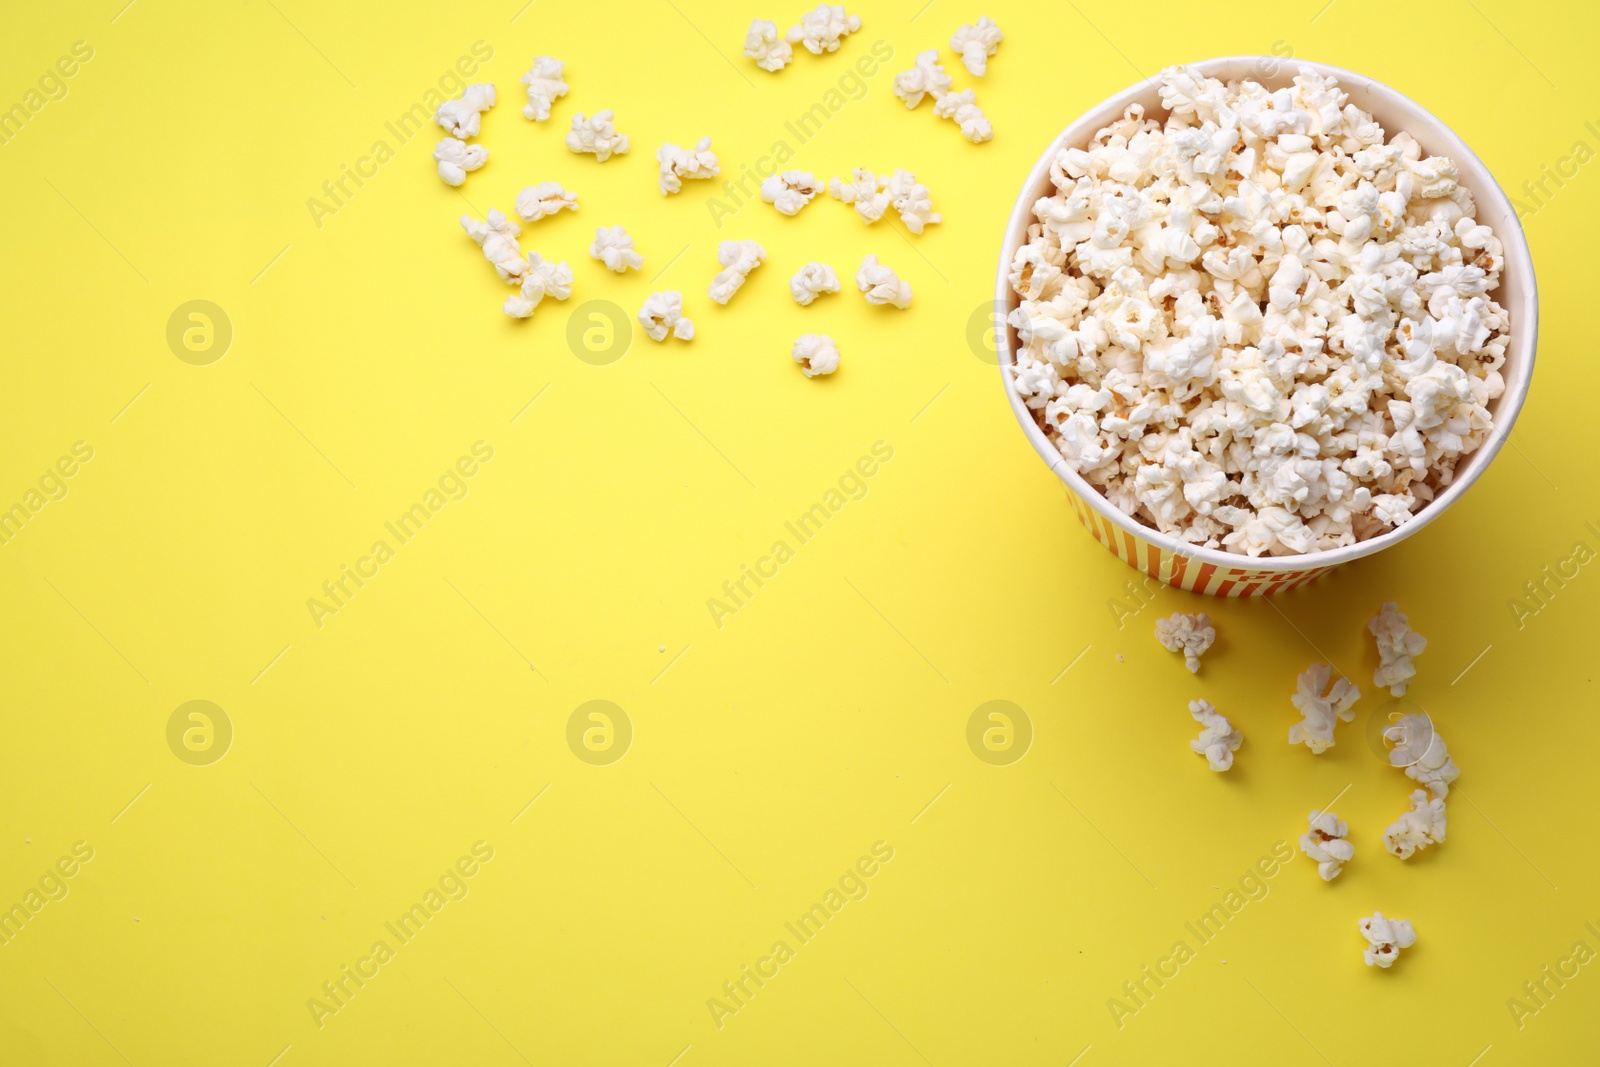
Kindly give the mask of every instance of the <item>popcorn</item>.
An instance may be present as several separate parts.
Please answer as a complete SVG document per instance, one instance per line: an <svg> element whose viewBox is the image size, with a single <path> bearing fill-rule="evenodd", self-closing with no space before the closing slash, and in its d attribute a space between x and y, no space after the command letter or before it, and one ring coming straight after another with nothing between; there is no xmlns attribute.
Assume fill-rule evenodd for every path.
<svg viewBox="0 0 1600 1067"><path fill-rule="evenodd" d="M483 222L464 214L459 219L465 231L481 248L485 257L494 267L498 276L509 284L519 286L519 292L506 299L503 309L508 316L519 318L528 318L545 296L564 301L570 296L574 273L566 262L550 263L534 252L523 255L519 247L520 226L497 209L490 209Z"/></svg>
<svg viewBox="0 0 1600 1067"><path fill-rule="evenodd" d="M743 55L755 59L757 66L770 72L780 71L793 61L793 52L789 43L779 36L776 24L771 21L757 18L752 21L744 43Z"/></svg>
<svg viewBox="0 0 1600 1067"><path fill-rule="evenodd" d="M1388 969L1398 957L1400 950L1413 946L1416 941L1416 935L1410 921L1401 919L1386 919L1381 912L1376 912L1371 916L1358 920L1358 929L1368 942L1368 946L1364 951L1364 960L1367 965Z"/></svg>
<svg viewBox="0 0 1600 1067"><path fill-rule="evenodd" d="M1374 684L1380 688L1387 687L1392 697L1403 697L1416 671L1411 660L1426 649L1427 639L1411 630L1407 616L1399 612L1394 602L1385 602L1379 612L1367 624L1367 629L1376 638L1380 664L1374 674Z"/></svg>
<svg viewBox="0 0 1600 1067"><path fill-rule="evenodd" d="M1326 881L1331 881L1341 873L1343 864L1350 861L1353 856L1353 846L1346 838L1348 826L1333 813L1313 810L1308 817L1309 828L1307 833L1301 835L1299 842L1302 852L1318 864L1318 874Z"/></svg>
<svg viewBox="0 0 1600 1067"><path fill-rule="evenodd" d="M1034 204L1035 221L1012 263L1011 284L1021 301L1008 318L1021 339L1013 380L1038 423L1069 465L1124 513L1183 542L1245 555L1291 555L1352 545L1403 525L1452 482L1459 462L1484 443L1493 427L1488 405L1501 394L1510 316L1493 298L1503 266L1503 247L1477 214L1452 162L1426 155L1404 131L1391 136L1352 104L1334 81L1304 68L1290 87L1272 92L1247 79L1226 84L1178 66L1159 78L1164 115L1151 117L1134 104L1085 145L1060 150L1049 168L1053 190ZM1403 685L1411 676L1398 660L1380 684ZM935 104L941 115L960 106L951 93Z"/></svg>
<svg viewBox="0 0 1600 1067"><path fill-rule="evenodd" d="M719 174L720 170L717 157L710 149L712 138L708 136L701 139L693 149L684 149L675 144L665 143L656 153L660 168L659 185L663 195L675 194L682 189L682 179L708 179Z"/></svg>
<svg viewBox="0 0 1600 1067"><path fill-rule="evenodd" d="M897 75L893 82L893 93L911 110L919 105L926 95L932 95L936 101L952 88L952 78L944 70L938 59L938 51L928 50L917 54L913 67Z"/></svg>
<svg viewBox="0 0 1600 1067"><path fill-rule="evenodd" d="M838 293L841 288L839 279L831 266L814 261L807 264L791 278L789 284L791 293L795 301L802 306L810 305L818 296L827 293Z"/></svg>
<svg viewBox="0 0 1600 1067"><path fill-rule="evenodd" d="M803 44L806 49L817 55L838 50L844 37L860 29L862 20L857 15L847 15L843 6L822 3L816 8L802 16L801 22L789 28L785 39L791 44Z"/></svg>
<svg viewBox="0 0 1600 1067"><path fill-rule="evenodd" d="M627 153L630 147L627 135L617 133L613 124L614 112L609 109L596 112L592 120L585 114L581 112L574 116L571 129L564 142L571 152L582 154L593 154L598 162L604 162L613 155Z"/></svg>
<svg viewBox="0 0 1600 1067"><path fill-rule="evenodd" d="M848 183L837 177L831 180L828 187L830 196L854 207L859 217L868 225L878 221L892 205L909 231L921 235L926 225L941 221L942 216L932 211L931 196L926 186L919 184L911 172L899 168L887 178L861 168L855 168Z"/></svg>
<svg viewBox="0 0 1600 1067"><path fill-rule="evenodd" d="M577 193L565 189L557 182L547 181L534 186L525 187L516 197L515 211L524 221L530 223L555 214L564 209L578 211Z"/></svg>
<svg viewBox="0 0 1600 1067"><path fill-rule="evenodd" d="M1211 770L1220 772L1230 769L1233 763L1233 753L1242 745L1243 735L1209 703L1201 698L1188 703L1191 716L1203 726L1198 738L1189 743L1193 751L1206 757Z"/></svg>
<svg viewBox="0 0 1600 1067"><path fill-rule="evenodd" d="M759 189L761 197L765 202L772 204L779 213L789 216L795 215L815 197L823 188L812 173L792 170L772 175L763 180Z"/></svg>
<svg viewBox="0 0 1600 1067"><path fill-rule="evenodd" d="M808 378L833 373L839 365L840 355L836 342L829 336L808 333L797 339L792 350L792 358L802 365L802 371Z"/></svg>
<svg viewBox="0 0 1600 1067"><path fill-rule="evenodd" d="M1394 746L1389 751L1390 765L1404 769L1406 775L1425 787L1432 797L1441 801L1448 795L1449 785L1459 777L1459 770L1449 755L1447 747L1428 717L1421 714L1405 714L1383 731L1383 739Z"/></svg>
<svg viewBox="0 0 1600 1067"><path fill-rule="evenodd" d="M496 104L496 91L494 85L489 83L467 85L460 98L446 101L437 108L434 117L436 122L455 138L462 139L477 136L480 132L481 114Z"/></svg>
<svg viewBox="0 0 1600 1067"><path fill-rule="evenodd" d="M1290 699L1301 713L1302 721L1291 726L1288 735L1289 744L1303 743L1315 754L1321 754L1336 743L1333 738L1336 721L1351 721L1354 716L1352 706L1360 697L1359 689L1342 676L1329 688L1332 669L1329 664L1314 664L1299 675L1297 681L1298 692Z"/></svg>
<svg viewBox="0 0 1600 1067"><path fill-rule="evenodd" d="M1388 852L1403 860L1433 844L1444 842L1446 835L1446 813L1444 800L1438 797L1430 798L1427 791L1418 788L1410 794L1411 807L1383 831L1383 845Z"/></svg>
<svg viewBox="0 0 1600 1067"><path fill-rule="evenodd" d="M1197 615L1175 613L1166 619L1157 619L1155 626L1156 638L1167 651L1184 653L1187 668L1192 673L1197 673L1200 666L1200 658L1212 645L1215 639L1215 631L1207 614L1201 613Z"/></svg>
<svg viewBox="0 0 1600 1067"><path fill-rule="evenodd" d="M995 55L1004 35L995 23L989 17L981 17L976 24L960 26L950 40L950 48L960 56L962 64L973 77L985 76L988 57Z"/></svg>
<svg viewBox="0 0 1600 1067"><path fill-rule="evenodd" d="M856 282L869 304L880 305L890 304L901 309L909 307L912 299L911 285L899 278L892 268L879 264L874 254L868 254L864 258L856 276Z"/></svg>
<svg viewBox="0 0 1600 1067"><path fill-rule="evenodd" d="M527 257L527 268L521 282L519 293L508 297L503 306L504 313L515 318L526 318L531 316L538 305L545 296L564 301L570 297L574 274L566 262L555 264L543 260L538 252L530 252Z"/></svg>
<svg viewBox="0 0 1600 1067"><path fill-rule="evenodd" d="M693 339L695 330L693 322L682 314L682 297L679 291L663 291L650 294L637 315L648 337L657 342L664 341L670 332L672 336L686 341Z"/></svg>
<svg viewBox="0 0 1600 1067"><path fill-rule="evenodd" d="M602 262L606 268L618 273L624 273L631 268L637 270L643 266L643 256L635 251L633 238L620 226L597 228L594 242L590 246L589 253L591 257Z"/></svg>
<svg viewBox="0 0 1600 1067"><path fill-rule="evenodd" d="M552 106L555 100L567 94L569 87L563 79L564 62L552 56L539 56L534 59L532 68L521 76L521 82L526 85L528 102L523 109L524 117L532 121L544 121L550 118Z"/></svg>
<svg viewBox="0 0 1600 1067"><path fill-rule="evenodd" d="M889 194L891 204L899 214L904 224L911 233L921 235L926 225L940 222L943 216L933 212L931 196L927 187L917 182L913 173L898 168L885 185L885 191Z"/></svg>
<svg viewBox="0 0 1600 1067"><path fill-rule="evenodd" d="M455 137L447 137L438 143L433 152L440 178L448 185L459 186L463 184L467 173L481 168L489 156L488 148L478 145L469 144Z"/></svg>
<svg viewBox="0 0 1600 1067"><path fill-rule="evenodd" d="M949 118L956 122L963 136L973 143L983 143L993 138L993 130L991 124L975 101L975 91L969 88L957 93L946 93L935 98L934 113L937 117Z"/></svg>
<svg viewBox="0 0 1600 1067"><path fill-rule="evenodd" d="M718 250L718 261L726 268L716 275L709 287L709 295L715 302L725 305L742 286L750 273L764 261L766 254L761 245L752 240L730 241L720 242Z"/></svg>

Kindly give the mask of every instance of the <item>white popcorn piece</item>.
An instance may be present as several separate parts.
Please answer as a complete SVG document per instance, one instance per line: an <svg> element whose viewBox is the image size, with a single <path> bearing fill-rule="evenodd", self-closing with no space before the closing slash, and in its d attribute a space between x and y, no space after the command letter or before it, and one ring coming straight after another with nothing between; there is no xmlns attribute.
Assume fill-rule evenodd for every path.
<svg viewBox="0 0 1600 1067"><path fill-rule="evenodd" d="M943 216L932 211L931 195L927 187L917 182L912 173L902 169L897 169L885 184L884 189L889 195L891 204L898 213L906 227L911 233L920 235L927 225L940 222Z"/></svg>
<svg viewBox="0 0 1600 1067"><path fill-rule="evenodd" d="M793 59L793 52L790 44L781 37L775 22L758 18L752 20L744 42L743 54L755 60L757 66L764 70L775 73L785 68Z"/></svg>
<svg viewBox="0 0 1600 1067"><path fill-rule="evenodd" d="M437 144L432 154L437 163L438 176L448 185L459 186L463 184L467 173L481 168L488 159L489 150L481 145L469 144L459 138L447 137Z"/></svg>
<svg viewBox="0 0 1600 1067"><path fill-rule="evenodd" d="M492 107L496 102L496 89L490 82L467 85L460 98L443 102L436 110L434 118L436 122L454 137L461 139L477 136L481 128L481 113Z"/></svg>
<svg viewBox="0 0 1600 1067"><path fill-rule="evenodd" d="M531 223L565 210L577 211L579 207L576 193L565 189L557 182L547 181L523 189L517 196L515 202L515 212L526 222Z"/></svg>
<svg viewBox="0 0 1600 1067"><path fill-rule="evenodd" d="M1402 714L1398 720L1383 731L1383 739L1393 746L1388 753L1391 765L1403 769L1406 775L1426 788L1430 796L1441 801L1448 795L1450 784L1457 780L1460 772L1450 755L1444 741L1426 714Z"/></svg>
<svg viewBox="0 0 1600 1067"><path fill-rule="evenodd" d="M1298 676L1296 694L1290 699L1302 716L1302 721L1291 726L1288 735L1289 744L1303 743L1315 754L1321 754L1334 745L1334 729L1337 721L1350 721L1355 716L1351 706L1359 699L1360 690L1346 678L1341 677L1329 687L1332 670L1330 664L1313 664Z"/></svg>
<svg viewBox="0 0 1600 1067"><path fill-rule="evenodd" d="M730 240L721 242L718 249L718 261L725 268L716 275L709 287L709 295L715 302L725 305L742 286L751 272L765 260L766 253L760 244L752 240Z"/></svg>
<svg viewBox="0 0 1600 1067"><path fill-rule="evenodd" d="M593 154L598 162L603 162L614 156L629 152L630 145L628 136L617 132L613 124L614 112L609 109L594 113L593 119L581 112L574 116L571 129L564 140L567 148L577 154Z"/></svg>
<svg viewBox="0 0 1600 1067"><path fill-rule="evenodd" d="M665 143L656 153L660 169L659 184L662 195L668 195L679 192L685 179L704 180L718 175L720 171L718 158L710 149L712 138L708 136L700 139L693 149L685 149L673 143Z"/></svg>
<svg viewBox="0 0 1600 1067"><path fill-rule="evenodd" d="M1410 858L1415 852L1444 841L1446 837L1447 820L1444 799L1437 797L1430 798L1426 790L1416 789L1410 795L1411 807L1383 831L1383 845L1388 852L1402 860Z"/></svg>
<svg viewBox="0 0 1600 1067"><path fill-rule="evenodd" d="M878 221L891 206L892 198L887 189L887 182L871 171L860 168L853 168L851 182L846 182L838 177L831 178L828 188L830 196L848 205L852 205L863 222L869 225Z"/></svg>
<svg viewBox="0 0 1600 1067"><path fill-rule="evenodd" d="M1410 921L1402 919L1386 919L1381 912L1375 912L1372 916L1361 918L1358 922L1358 929L1368 943L1363 956L1365 964L1386 969L1392 966L1400 951L1416 944L1416 934Z"/></svg>
<svg viewBox="0 0 1600 1067"><path fill-rule="evenodd" d="M992 19L981 16L976 24L963 25L957 29L950 40L950 48L960 56L963 65L973 77L983 77L986 73L988 58L995 55L1004 35Z"/></svg>
<svg viewBox="0 0 1600 1067"><path fill-rule="evenodd" d="M1314 810L1308 816L1308 832L1300 836L1299 845L1303 853L1318 864L1318 872L1324 881L1331 881L1341 873L1343 864L1349 862L1353 856L1353 845L1347 840L1348 826L1333 813Z"/></svg>
<svg viewBox="0 0 1600 1067"><path fill-rule="evenodd" d="M625 273L629 268L637 270L643 267L643 257L634 248L634 241L623 226L597 227L595 238L589 249L590 257L600 261L608 269L618 273Z"/></svg>
<svg viewBox="0 0 1600 1067"><path fill-rule="evenodd" d="M553 263L543 260L538 252L530 252L527 257L527 265L518 293L508 297L502 309L509 316L516 318L529 318L545 296L564 301L570 297L574 275L567 262Z"/></svg>
<svg viewBox="0 0 1600 1067"><path fill-rule="evenodd" d="M1407 616L1399 611L1395 602L1385 602L1379 611L1367 624L1367 629L1376 639L1380 663L1374 674L1374 684L1380 688L1387 687L1394 698L1404 696L1410 681L1416 673L1412 658L1425 651L1427 639L1411 630Z"/></svg>
<svg viewBox="0 0 1600 1067"><path fill-rule="evenodd" d="M862 23L859 16L847 14L843 6L822 3L802 16L801 22L789 28L785 39L791 44L802 44L809 51L817 55L838 50L844 37L859 30Z"/></svg>
<svg viewBox="0 0 1600 1067"><path fill-rule="evenodd" d="M531 68L521 76L521 82L525 85L528 102L523 109L524 117L531 121L545 121L549 119L554 101L567 94L569 87L563 77L565 63L552 56L536 56Z"/></svg>
<svg viewBox="0 0 1600 1067"><path fill-rule="evenodd" d="M485 220L480 221L464 213L460 218L460 223L469 236L481 247L484 256L494 267L498 276L509 284L520 285L529 267L519 247L520 226L497 209L489 209Z"/></svg>
<svg viewBox="0 0 1600 1067"><path fill-rule="evenodd" d="M917 54L913 67L897 75L894 79L892 87L894 94L910 109L916 108L926 96L932 95L936 100L951 90L953 79L944 70L938 59L938 50L927 50Z"/></svg>
<svg viewBox="0 0 1600 1067"><path fill-rule="evenodd" d="M766 202L773 205L779 213L789 216L795 215L824 188L810 172L791 170L772 175L763 180L759 188L761 198Z"/></svg>
<svg viewBox="0 0 1600 1067"><path fill-rule="evenodd" d="M963 137L974 143L983 143L993 138L993 127L975 100L975 91L969 88L959 92L942 94L935 97L934 114L938 117L952 119L958 126Z"/></svg>
<svg viewBox="0 0 1600 1067"><path fill-rule="evenodd" d="M831 374L839 367L840 353L836 343L831 336L807 333L797 339L792 350L792 358L798 363L807 378Z"/></svg>
<svg viewBox="0 0 1600 1067"><path fill-rule="evenodd" d="M913 297L911 285L900 278L892 268L879 263L874 254L868 254L864 258L856 276L856 284L863 293L867 302L876 305L890 305L902 309L909 307Z"/></svg>
<svg viewBox="0 0 1600 1067"><path fill-rule="evenodd" d="M792 276L789 283L791 293L795 301L802 306L810 305L820 295L839 292L841 288L839 279L831 266L815 261L808 263Z"/></svg>
<svg viewBox="0 0 1600 1067"><path fill-rule="evenodd" d="M1183 653L1188 670L1192 673L1198 673L1200 666L1200 657L1213 645L1216 634L1208 615L1204 613L1195 614L1175 613L1169 617L1155 622L1155 634L1159 643L1169 651Z"/></svg>
<svg viewBox="0 0 1600 1067"><path fill-rule="evenodd" d="M682 314L682 297L680 292L670 290L653 293L648 297L638 313L638 318L649 338L659 342L664 341L669 334L681 340L692 340L695 330L693 322Z"/></svg>
<svg viewBox="0 0 1600 1067"><path fill-rule="evenodd" d="M1198 738L1190 742L1191 750L1206 757L1211 770L1220 772L1230 769L1233 763L1234 753L1242 745L1243 735L1208 702L1201 698L1189 702L1189 709L1192 717L1201 724L1202 729Z"/></svg>

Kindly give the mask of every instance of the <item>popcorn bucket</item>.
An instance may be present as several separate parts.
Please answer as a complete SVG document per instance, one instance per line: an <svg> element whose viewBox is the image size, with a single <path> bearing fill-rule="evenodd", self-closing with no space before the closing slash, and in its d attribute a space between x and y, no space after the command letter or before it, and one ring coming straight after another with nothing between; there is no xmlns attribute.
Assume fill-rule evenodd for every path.
<svg viewBox="0 0 1600 1067"><path fill-rule="evenodd" d="M1012 410L1034 449L1066 486L1075 514L1096 539L1127 564L1172 587L1213 596L1266 596L1305 584L1343 562L1373 554L1413 534L1438 517L1476 481L1504 444L1527 395L1535 357L1538 311L1536 283L1526 238L1513 207L1487 168L1448 126L1404 95L1365 76L1323 64L1270 57L1236 56L1208 60L1188 65L1202 74L1226 81L1249 77L1272 89L1290 85L1299 66L1336 79L1352 104L1374 116L1390 137L1402 130L1411 134L1427 154L1447 155L1458 165L1461 184L1475 195L1478 221L1488 225L1503 243L1505 262L1494 296L1511 317L1511 333L1503 368L1504 392L1488 405L1494 424L1484 444L1461 461L1450 484L1408 521L1380 535L1340 548L1293 555L1253 557L1181 542L1122 512L1069 466L1036 421L1015 387L1014 366L1019 337L1006 318L1020 303L1007 278L1016 250L1025 243L1035 201L1055 191L1049 176L1050 163L1062 148L1086 146L1097 131L1121 116L1129 104L1140 103L1150 118L1164 115L1156 80L1145 80L1114 95L1081 116L1051 142L1028 174L1007 224L996 282L994 330L1001 375Z"/></svg>

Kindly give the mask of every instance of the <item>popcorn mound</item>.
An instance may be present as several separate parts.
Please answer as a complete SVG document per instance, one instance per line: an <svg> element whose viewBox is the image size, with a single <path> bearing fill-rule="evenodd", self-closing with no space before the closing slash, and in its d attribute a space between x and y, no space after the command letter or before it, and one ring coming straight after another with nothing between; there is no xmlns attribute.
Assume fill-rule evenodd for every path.
<svg viewBox="0 0 1600 1067"><path fill-rule="evenodd" d="M1137 103L1096 134L1087 149L1063 148L1049 168L1055 191L1033 205L1036 219L1011 265L1010 284L1022 301L1009 318L1021 341L1013 376L1018 392L1064 460L1126 514L1184 542L1251 556L1299 554L1354 544L1399 527L1452 482L1459 461L1484 443L1493 423L1487 405L1501 394L1510 317L1490 295L1499 284L1504 252L1446 157L1426 157L1409 133L1389 135L1329 79L1303 67L1291 87L1272 91L1249 79L1225 83L1177 66L1160 75L1165 121L1149 119Z"/></svg>

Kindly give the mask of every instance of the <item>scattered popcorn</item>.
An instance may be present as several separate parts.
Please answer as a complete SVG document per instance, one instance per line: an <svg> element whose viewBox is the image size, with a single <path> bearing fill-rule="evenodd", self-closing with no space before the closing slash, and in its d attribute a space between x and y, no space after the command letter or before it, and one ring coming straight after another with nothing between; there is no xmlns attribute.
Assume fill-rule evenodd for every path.
<svg viewBox="0 0 1600 1067"><path fill-rule="evenodd" d="M864 258L856 276L856 283L870 305L890 305L902 309L909 307L912 299L912 290L910 284L899 278L893 269L885 265L879 264L874 254L868 254Z"/></svg>
<svg viewBox="0 0 1600 1067"><path fill-rule="evenodd" d="M1448 795L1450 784L1459 778L1459 770L1449 755L1447 746L1427 715L1420 714L1405 714L1383 731L1383 738L1394 746L1388 754L1392 766L1403 768L1406 775L1425 787L1431 796L1441 801Z"/></svg>
<svg viewBox="0 0 1600 1067"><path fill-rule="evenodd" d="M1349 826L1334 813L1313 810L1308 817L1309 831L1300 837L1299 844L1303 853L1318 864L1318 874L1326 881L1331 881L1341 873L1343 864L1349 862L1353 855L1353 846L1346 838Z"/></svg>
<svg viewBox="0 0 1600 1067"><path fill-rule="evenodd" d="M665 143L656 153L660 167L659 184L663 196L681 191L683 179L708 179L720 173L718 159L710 149L712 138L708 136L699 140L693 149L684 149L673 143Z"/></svg>
<svg viewBox="0 0 1600 1067"><path fill-rule="evenodd" d="M492 107L496 102L496 91L494 85L489 83L469 84L459 98L446 101L439 106L435 113L435 121L454 137L461 139L478 136L481 126L481 113Z"/></svg>
<svg viewBox="0 0 1600 1067"><path fill-rule="evenodd" d="M898 168L884 186L891 199L891 203L910 232L919 236L927 225L942 221L942 215L933 212L931 196L926 186L917 182L913 173Z"/></svg>
<svg viewBox="0 0 1600 1067"><path fill-rule="evenodd" d="M520 226L497 209L491 209L483 222L464 214L459 220L465 231L481 248L485 257L494 267L498 276L509 284L519 286L519 292L506 299L503 309L508 316L528 318L546 295L562 301L570 296L573 273L568 263L549 263L535 251L523 256L519 246Z"/></svg>
<svg viewBox="0 0 1600 1067"><path fill-rule="evenodd" d="M1411 630L1407 616L1399 612L1394 602L1386 602L1366 626L1376 639L1380 663L1374 674L1374 684L1380 688L1387 687L1394 698L1404 696L1410 681L1416 674L1412 659L1426 649L1427 639Z"/></svg>
<svg viewBox="0 0 1600 1067"><path fill-rule="evenodd" d="M789 28L785 37L790 44L803 44L808 51L818 55L838 49L844 37L859 30L862 24L859 16L847 15L843 6L820 3L818 7L803 15L801 22Z"/></svg>
<svg viewBox="0 0 1600 1067"><path fill-rule="evenodd" d="M793 359L802 365L802 372L808 377L831 374L837 369L840 359L840 354L837 346L831 336L807 333L796 340L792 352Z"/></svg>
<svg viewBox="0 0 1600 1067"><path fill-rule="evenodd" d="M1430 799L1426 790L1416 789L1410 795L1411 807L1383 831L1383 843L1386 850L1401 860L1408 859L1415 852L1444 841L1446 836L1446 811L1443 799L1436 797Z"/></svg>
<svg viewBox="0 0 1600 1067"><path fill-rule="evenodd" d="M841 288L839 279L831 266L818 262L809 262L791 278L789 283L792 296L797 303L803 306L809 305L819 296L826 293L838 293Z"/></svg>
<svg viewBox="0 0 1600 1067"><path fill-rule="evenodd" d="M1160 644L1169 651L1184 653L1187 668L1192 673L1197 673L1200 666L1200 658L1215 642L1215 630L1207 613L1194 614L1174 613L1171 617L1156 620L1155 635Z"/></svg>
<svg viewBox="0 0 1600 1067"><path fill-rule="evenodd" d="M566 146L574 153L593 154L598 162L604 162L614 155L627 153L630 147L627 135L617 133L613 124L614 112L609 109L596 112L592 120L582 112L574 116L572 127L565 140Z"/></svg>
<svg viewBox="0 0 1600 1067"><path fill-rule="evenodd" d="M1329 664L1314 664L1299 675L1297 680L1298 692L1290 699L1302 715L1302 721L1290 727L1288 737L1289 744L1304 743L1314 754L1320 754L1335 744L1333 737L1336 720L1349 721L1355 716L1351 706L1360 698L1359 689L1342 676L1329 688L1332 669Z"/></svg>
<svg viewBox="0 0 1600 1067"><path fill-rule="evenodd" d="M752 21L744 43L743 55L755 59L757 66L770 72L780 71L793 61L793 52L790 44L781 37L774 22L757 18Z"/></svg>
<svg viewBox="0 0 1600 1067"><path fill-rule="evenodd" d="M894 79L892 87L894 94L910 109L916 108L927 95L932 95L936 101L952 88L952 78L944 70L938 59L937 50L927 50L917 54L913 67L897 75Z"/></svg>
<svg viewBox="0 0 1600 1067"><path fill-rule="evenodd" d="M993 138L992 125L975 101L975 91L969 88L957 93L948 93L935 97L934 114L938 117L951 119L956 122L963 136L973 143L983 143Z"/></svg>
<svg viewBox="0 0 1600 1067"><path fill-rule="evenodd" d="M521 76L521 80L526 86L528 102L523 109L524 118L534 121L544 121L550 118L552 106L555 100L567 94L569 87L563 79L564 62L552 56L539 56L534 59L532 68Z"/></svg>
<svg viewBox="0 0 1600 1067"><path fill-rule="evenodd" d="M555 214L564 209L575 211L579 209L576 193L565 189L557 182L547 181L534 186L524 188L518 195L515 202L515 212L526 222L533 222Z"/></svg>
<svg viewBox="0 0 1600 1067"><path fill-rule="evenodd" d="M792 170L771 175L762 181L759 191L762 199L773 205L779 213L789 216L795 215L815 197L823 188L812 173Z"/></svg>
<svg viewBox="0 0 1600 1067"><path fill-rule="evenodd" d="M502 308L507 315L516 318L526 318L531 316L538 305L545 296L564 301L570 297L574 274L566 262L555 264L543 260L538 252L530 252L527 257L527 269L522 280L519 293L508 297Z"/></svg>
<svg viewBox="0 0 1600 1067"><path fill-rule="evenodd" d="M1198 754L1204 755L1213 771L1225 771L1231 768L1234 758L1233 753L1242 745L1243 735L1207 701L1200 699L1189 702L1190 715L1203 726L1198 738L1190 742L1191 749Z"/></svg>
<svg viewBox="0 0 1600 1067"><path fill-rule="evenodd" d="M831 197L854 207L859 217L868 225L877 222L891 205L891 196L887 190L887 182L872 172L861 168L853 168L852 181L848 183L837 177L831 179L828 189Z"/></svg>
<svg viewBox="0 0 1600 1067"><path fill-rule="evenodd" d="M1410 921L1401 919L1386 919L1381 912L1375 912L1372 916L1359 919L1358 929L1368 942L1368 946L1364 951L1364 960L1367 965L1388 969L1397 958L1400 950L1413 946L1416 941L1416 935Z"/></svg>
<svg viewBox="0 0 1600 1067"><path fill-rule="evenodd" d="M643 256L635 251L633 238L620 226L597 228L594 242L590 246L589 253L591 257L602 262L606 268L618 273L624 273L631 268L637 270L643 266Z"/></svg>
<svg viewBox="0 0 1600 1067"><path fill-rule="evenodd" d="M1188 543L1252 556L1308 553L1354 544L1402 525L1452 481L1458 463L1486 440L1492 426L1488 406L1501 392L1510 317L1493 299L1503 264L1502 242L1475 221L1476 204L1447 159L1425 156L1410 134L1386 132L1329 80L1306 67L1288 88L1272 91L1248 79L1225 84L1179 66L1160 75L1164 114L1150 118L1135 104L1083 146L1060 150L1050 170L1055 189L1033 206L1036 219L1012 264L1011 283L1021 302L1009 318L1021 337L1016 380L1021 395L1064 460L1125 514Z"/></svg>
<svg viewBox="0 0 1600 1067"><path fill-rule="evenodd" d="M709 287L709 295L715 302L725 305L742 286L750 273L764 261L766 253L760 244L752 240L729 241L720 242L718 250L718 260L725 268L716 275Z"/></svg>
<svg viewBox="0 0 1600 1067"><path fill-rule="evenodd" d="M651 294L639 311L638 318L648 336L655 341L664 341L670 332L673 336L686 341L693 339L695 330L693 322L682 314L682 297L679 291L663 291Z"/></svg>
<svg viewBox="0 0 1600 1067"><path fill-rule="evenodd" d="M976 24L961 26L950 39L950 48L960 56L962 64L971 75L979 77L985 76L988 58L995 55L1004 35L992 19L981 16Z"/></svg>
<svg viewBox="0 0 1600 1067"><path fill-rule="evenodd" d="M488 148L478 145L469 144L455 137L447 137L438 143L433 152L440 178L448 185L461 186L467 173L481 168L489 156Z"/></svg>

